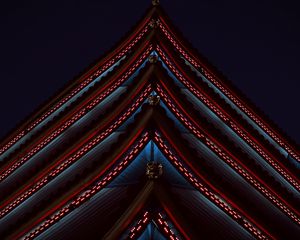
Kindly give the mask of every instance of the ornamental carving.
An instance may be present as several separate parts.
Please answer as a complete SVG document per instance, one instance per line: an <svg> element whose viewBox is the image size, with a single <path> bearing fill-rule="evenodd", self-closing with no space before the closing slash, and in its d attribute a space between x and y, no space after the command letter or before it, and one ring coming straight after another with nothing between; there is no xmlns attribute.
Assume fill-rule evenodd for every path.
<svg viewBox="0 0 300 240"><path fill-rule="evenodd" d="M148 101L151 106L155 106L159 104L160 100L160 96L156 95L151 95L148 97Z"/></svg>
<svg viewBox="0 0 300 240"><path fill-rule="evenodd" d="M161 176L163 172L163 168L162 164L155 162L149 162L148 164L147 162L147 167L146 174L149 179L157 179Z"/></svg>
<svg viewBox="0 0 300 240"><path fill-rule="evenodd" d="M156 63L158 61L158 57L155 55L150 55L149 58L148 58L150 63Z"/></svg>

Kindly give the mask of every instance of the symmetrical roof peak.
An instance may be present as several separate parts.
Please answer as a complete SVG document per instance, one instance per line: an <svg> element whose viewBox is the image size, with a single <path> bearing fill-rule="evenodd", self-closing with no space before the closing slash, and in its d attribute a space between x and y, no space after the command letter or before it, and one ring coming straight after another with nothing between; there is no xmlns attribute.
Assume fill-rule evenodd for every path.
<svg viewBox="0 0 300 240"><path fill-rule="evenodd" d="M147 211L154 218L153 222L167 239L233 239L266 239L291 238L300 233L300 183L299 150L251 108L243 98L217 76L213 68L191 49L176 31L160 7L153 7L119 46L42 108L2 143L0 151L0 236L16 239L51 238L56 239L63 234L69 238L75 237L116 239L125 235L130 239L139 239L144 228L150 223ZM194 223L201 223L202 229ZM101 223L101 228L95 226Z"/></svg>

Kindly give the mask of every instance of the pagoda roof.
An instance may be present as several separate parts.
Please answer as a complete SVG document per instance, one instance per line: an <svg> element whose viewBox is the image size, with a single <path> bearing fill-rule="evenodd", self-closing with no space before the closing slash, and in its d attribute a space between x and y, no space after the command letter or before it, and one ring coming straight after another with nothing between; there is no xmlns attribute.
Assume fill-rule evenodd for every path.
<svg viewBox="0 0 300 240"><path fill-rule="evenodd" d="M160 6L155 4L116 47L43 106L2 142L0 153L0 234L10 239L29 239L38 238L57 239L58 235L67 238L89 231L86 235L90 238L118 239L127 234L129 239L138 239L149 224L153 232L157 231L167 239L229 238L288 239L300 234L300 160L298 147L283 136L273 124L259 113L245 97L232 87L230 83L196 51L192 49L172 24ZM139 227L133 227L141 222L138 217L146 219L148 212L150 217ZM132 229L139 229L137 234L132 235ZM101 223L101 228L97 230L96 222ZM74 225L77 229L72 233Z"/></svg>

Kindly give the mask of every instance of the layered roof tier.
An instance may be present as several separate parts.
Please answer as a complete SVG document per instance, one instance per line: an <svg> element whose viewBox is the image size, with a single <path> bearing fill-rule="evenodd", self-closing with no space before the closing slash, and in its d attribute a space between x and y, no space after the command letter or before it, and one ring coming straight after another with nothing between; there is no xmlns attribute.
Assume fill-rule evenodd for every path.
<svg viewBox="0 0 300 240"><path fill-rule="evenodd" d="M55 96L8 136L0 146L0 237L11 239L159 239L292 239L300 235L300 158L298 146L283 135L274 124L267 119L199 54L191 48L174 27L160 6L155 4L116 47L80 77Z"/></svg>

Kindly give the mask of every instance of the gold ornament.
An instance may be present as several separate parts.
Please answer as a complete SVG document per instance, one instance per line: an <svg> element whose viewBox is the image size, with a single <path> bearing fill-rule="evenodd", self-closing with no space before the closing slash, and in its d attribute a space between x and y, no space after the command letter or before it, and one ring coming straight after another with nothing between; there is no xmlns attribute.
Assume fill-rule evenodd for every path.
<svg viewBox="0 0 300 240"><path fill-rule="evenodd" d="M156 95L151 95L148 97L148 101L151 106L154 106L159 104L160 100L160 96Z"/></svg>
<svg viewBox="0 0 300 240"><path fill-rule="evenodd" d="M149 179L157 179L161 176L163 172L163 168L162 164L155 162L149 162L148 164L147 162L147 167L146 174Z"/></svg>
<svg viewBox="0 0 300 240"><path fill-rule="evenodd" d="M155 55L150 55L148 59L149 59L149 62L153 64L157 62L158 61L158 57Z"/></svg>

